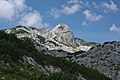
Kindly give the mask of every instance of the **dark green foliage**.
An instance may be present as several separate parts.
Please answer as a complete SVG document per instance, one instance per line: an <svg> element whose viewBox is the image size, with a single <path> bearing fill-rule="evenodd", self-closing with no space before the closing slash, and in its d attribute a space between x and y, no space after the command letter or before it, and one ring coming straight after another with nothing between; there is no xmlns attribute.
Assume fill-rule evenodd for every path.
<svg viewBox="0 0 120 80"><path fill-rule="evenodd" d="M0 55L4 54L12 56L13 59L17 59L19 56L23 56L25 52L26 54L27 52L27 51L32 52L35 51L33 52L37 52L35 49L34 45L31 41L30 39L26 38L23 40L18 39L14 34L9 34L9 35L5 33L3 32L5 31L0 31Z"/></svg>
<svg viewBox="0 0 120 80"><path fill-rule="evenodd" d="M9 65L11 66L5 65L8 63L0 64L0 71L3 73L0 73L0 80L1 80L2 77L6 78L4 79L7 80L16 80L14 79L19 80L77 80L75 77L69 74L61 73L50 73L49 75L45 74L42 72L32 68L26 68L23 66L22 66L18 63L11 62Z"/></svg>
<svg viewBox="0 0 120 80"><path fill-rule="evenodd" d="M44 61L45 59L47 64L51 64L55 66L59 66L62 70L63 71L66 73L69 73L73 75L76 73L81 73L85 79L86 78L88 80L111 80L105 76L102 74L101 74L97 71L93 69L89 68L87 68L83 65L79 65L75 63L70 63L72 62L65 61L65 59L59 58L52 58L49 56L44 59L42 58Z"/></svg>
<svg viewBox="0 0 120 80"><path fill-rule="evenodd" d="M87 68L83 65L78 65L78 64L67 61L63 58L59 58L53 57L49 55L42 54L42 51L41 53L37 52L34 46L34 45L29 38L25 38L21 40L15 37L15 35L11 34L7 34L3 31L0 31L0 80L3 76L5 79L6 80L39 80L77 80L75 74L79 73L83 75L82 76L88 80L112 80L101 74L97 71L93 69L89 68ZM23 55L31 57L39 64L43 66L47 65L51 65L57 67L58 67L64 72L58 73L50 73L49 71L49 75L44 74L43 72L36 68L32 68L32 66L31 65L27 65L27 67L21 64L19 60L22 60Z"/></svg>
<svg viewBox="0 0 120 80"><path fill-rule="evenodd" d="M17 38L14 34L9 34L9 35L3 32L3 31L0 31L0 41L2 42L0 44L2 46L2 43L3 45L8 45L3 47L9 47L9 48L6 48L9 49L10 48L9 46L11 45L11 46L13 46L15 49L24 50L24 51L30 51L31 52L31 51L36 51L34 45L32 42L29 38L24 38L24 40L21 40ZM3 44L6 43L6 44ZM12 44L12 45L11 44Z"/></svg>

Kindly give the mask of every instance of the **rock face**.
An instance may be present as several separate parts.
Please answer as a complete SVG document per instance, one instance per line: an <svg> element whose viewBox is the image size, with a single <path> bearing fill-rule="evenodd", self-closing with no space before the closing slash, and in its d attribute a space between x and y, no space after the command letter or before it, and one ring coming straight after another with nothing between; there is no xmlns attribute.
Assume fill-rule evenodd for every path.
<svg viewBox="0 0 120 80"><path fill-rule="evenodd" d="M60 24L58 25L53 29L52 30L53 35L55 35L54 39L64 44L74 46L76 47L74 39L74 37L73 33L67 25L63 24Z"/></svg>
<svg viewBox="0 0 120 80"><path fill-rule="evenodd" d="M78 57L73 60L79 64L83 64L88 67L91 67L96 69L100 72L113 79L114 80L120 80L120 42L115 42L116 41L112 42L106 42L103 44L96 47L92 48L88 51L84 53L80 54L79 54L76 56Z"/></svg>
<svg viewBox="0 0 120 80"><path fill-rule="evenodd" d="M18 38L25 38L25 37L29 38L34 42L36 47L39 50L37 51L48 50L61 50L66 51L72 53L83 50L84 51L90 50L89 49L93 46L89 45L88 46L83 44L84 45L76 45L80 42L76 42L75 38L74 37L73 33L67 25L63 24L58 24L56 27L51 30L47 29L49 28L38 29L30 27L18 26L15 28L10 29L5 31L7 33L11 33L15 34Z"/></svg>

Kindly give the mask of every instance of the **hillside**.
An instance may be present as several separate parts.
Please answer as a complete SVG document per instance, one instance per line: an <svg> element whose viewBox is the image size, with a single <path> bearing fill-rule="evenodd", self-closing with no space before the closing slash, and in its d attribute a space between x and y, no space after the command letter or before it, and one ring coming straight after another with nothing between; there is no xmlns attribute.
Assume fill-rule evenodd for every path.
<svg viewBox="0 0 120 80"><path fill-rule="evenodd" d="M67 61L63 58L57 57L58 58L48 55L46 55L42 52L38 52L35 48L34 44L29 38L19 39L13 34L7 34L3 31L0 31L0 67L0 78L4 80L112 80L95 70L91 68L86 68L85 66L76 64L69 61Z"/></svg>
<svg viewBox="0 0 120 80"><path fill-rule="evenodd" d="M77 56L73 61L77 62L78 64L82 64L86 66L86 67L90 67L95 69L99 71L101 73L102 73L111 78L114 80L120 80L120 42L114 41L112 42L106 42L103 44L99 45L96 47L91 48L90 50L84 53L80 54L77 55Z"/></svg>

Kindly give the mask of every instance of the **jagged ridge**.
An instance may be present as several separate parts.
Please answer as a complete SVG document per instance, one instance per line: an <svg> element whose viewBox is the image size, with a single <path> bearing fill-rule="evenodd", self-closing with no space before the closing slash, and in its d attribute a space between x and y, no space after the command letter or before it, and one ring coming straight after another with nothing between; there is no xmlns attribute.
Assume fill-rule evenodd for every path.
<svg viewBox="0 0 120 80"><path fill-rule="evenodd" d="M54 28L51 30L47 29L49 28L38 29L30 27L29 28L22 26L18 26L15 28L10 29L5 31L7 33L14 33L18 38L22 38L27 37L33 40L36 46L36 47L39 51L44 50L62 50L72 53L82 50L85 51L89 50L93 45L87 45L81 44L81 42L79 40L75 39L73 33L67 25L63 24L60 24L58 25Z"/></svg>

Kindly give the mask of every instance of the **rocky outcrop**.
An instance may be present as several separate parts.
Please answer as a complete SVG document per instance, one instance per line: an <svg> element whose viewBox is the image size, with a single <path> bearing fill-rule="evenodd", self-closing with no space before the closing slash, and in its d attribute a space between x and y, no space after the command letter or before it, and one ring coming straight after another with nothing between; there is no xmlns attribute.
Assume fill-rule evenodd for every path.
<svg viewBox="0 0 120 80"><path fill-rule="evenodd" d="M75 58L75 62L77 62L79 64L83 64L88 67L91 67L98 70L100 72L113 79L114 80L120 80L120 42L116 42L115 41L111 42L106 42L103 44L96 47L91 48L90 50L84 53L80 54L78 54L76 60Z"/></svg>

